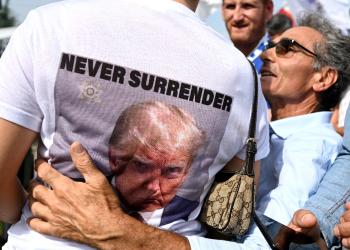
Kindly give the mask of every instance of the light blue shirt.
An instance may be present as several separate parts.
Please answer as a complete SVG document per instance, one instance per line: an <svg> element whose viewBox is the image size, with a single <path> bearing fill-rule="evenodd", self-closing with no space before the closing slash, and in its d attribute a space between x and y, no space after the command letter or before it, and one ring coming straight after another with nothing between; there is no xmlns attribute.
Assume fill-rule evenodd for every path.
<svg viewBox="0 0 350 250"><path fill-rule="evenodd" d="M282 224L288 225L292 218L295 211L302 208L306 202L316 191L323 177L334 161L341 149L342 137L336 133L332 124L330 123L332 112L319 112L270 122L270 153L261 163L261 168L260 185L257 197L257 203L256 210Z"/></svg>

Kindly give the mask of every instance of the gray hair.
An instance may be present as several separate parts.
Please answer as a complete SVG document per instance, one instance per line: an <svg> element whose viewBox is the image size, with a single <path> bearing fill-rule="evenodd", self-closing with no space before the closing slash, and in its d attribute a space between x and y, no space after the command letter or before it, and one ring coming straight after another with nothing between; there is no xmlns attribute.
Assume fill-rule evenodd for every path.
<svg viewBox="0 0 350 250"><path fill-rule="evenodd" d="M338 72L338 78L335 84L334 84L327 90L321 93L321 99L318 104L318 111L325 111L335 107L339 103L341 94L345 90L349 84L350 78L350 41L349 37L342 34L341 30L337 28L333 23L321 14L314 12L304 12L299 15L298 21L298 25L312 28L322 34L324 38L323 41L315 42L313 47L316 55L312 66L316 71L320 71L323 67L328 66L337 70Z"/></svg>

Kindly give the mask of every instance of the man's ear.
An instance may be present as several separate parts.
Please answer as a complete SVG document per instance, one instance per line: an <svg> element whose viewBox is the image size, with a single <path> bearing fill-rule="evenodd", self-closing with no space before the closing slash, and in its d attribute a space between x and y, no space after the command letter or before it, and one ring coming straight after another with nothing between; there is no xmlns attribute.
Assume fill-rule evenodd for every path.
<svg viewBox="0 0 350 250"><path fill-rule="evenodd" d="M266 20L270 20L272 18L273 14L274 5L272 0L268 0L267 4L266 5Z"/></svg>
<svg viewBox="0 0 350 250"><path fill-rule="evenodd" d="M338 79L338 71L332 67L326 66L327 67L323 67L320 72L317 72L315 76L316 78L316 83L314 83L313 88L314 91L318 92L322 92L328 89L334 84L335 84Z"/></svg>

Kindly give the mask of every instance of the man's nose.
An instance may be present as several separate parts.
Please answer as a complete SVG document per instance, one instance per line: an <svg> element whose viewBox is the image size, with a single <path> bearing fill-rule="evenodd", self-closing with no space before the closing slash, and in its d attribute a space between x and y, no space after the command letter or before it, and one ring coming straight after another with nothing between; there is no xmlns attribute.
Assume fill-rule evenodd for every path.
<svg viewBox="0 0 350 250"><path fill-rule="evenodd" d="M152 193L156 193L160 191L160 181L159 177L155 177L150 179L149 179L147 183L146 182L146 187L144 187L148 190L154 192Z"/></svg>
<svg viewBox="0 0 350 250"><path fill-rule="evenodd" d="M273 59L276 55L275 54L275 48L271 48L271 49L266 50L261 53L260 57L263 62L266 61L272 61Z"/></svg>
<svg viewBox="0 0 350 250"><path fill-rule="evenodd" d="M239 23L243 21L244 20L244 16L243 9L239 7L237 7L234 9L233 16L233 21L234 19L235 23Z"/></svg>

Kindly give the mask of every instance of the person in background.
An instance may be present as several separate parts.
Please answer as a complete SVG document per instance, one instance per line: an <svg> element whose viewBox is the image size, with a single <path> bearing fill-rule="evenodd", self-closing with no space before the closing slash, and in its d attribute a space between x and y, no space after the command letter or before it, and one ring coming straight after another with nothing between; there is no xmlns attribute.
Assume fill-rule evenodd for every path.
<svg viewBox="0 0 350 250"><path fill-rule="evenodd" d="M271 19L267 21L267 30L271 39L274 39L279 36L285 31L293 27L291 19L286 15L284 14L275 14Z"/></svg>
<svg viewBox="0 0 350 250"><path fill-rule="evenodd" d="M273 12L273 0L223 0L222 5L222 17L224 21L231 40L236 48L242 52L255 66L259 74L261 69L262 61L260 57L264 46L271 40L266 29L266 21L272 18ZM267 101L268 109L268 120L271 121L271 109Z"/></svg>
<svg viewBox="0 0 350 250"><path fill-rule="evenodd" d="M264 47L270 39L266 29L266 21L272 18L273 12L273 0L223 0L222 7L222 17L224 21L231 40L236 48L242 52L249 60L253 62L259 74L262 63L260 56Z"/></svg>

